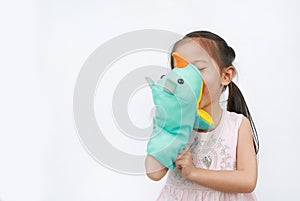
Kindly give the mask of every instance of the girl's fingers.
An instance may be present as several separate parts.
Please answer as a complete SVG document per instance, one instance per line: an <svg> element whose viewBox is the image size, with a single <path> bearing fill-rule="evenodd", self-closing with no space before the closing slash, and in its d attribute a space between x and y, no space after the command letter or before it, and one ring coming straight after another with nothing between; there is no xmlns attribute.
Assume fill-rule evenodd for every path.
<svg viewBox="0 0 300 201"><path fill-rule="evenodd" d="M177 157L176 160L180 159L184 156L181 152L180 155L179 153Z"/></svg>
<svg viewBox="0 0 300 201"><path fill-rule="evenodd" d="M186 145L180 152L181 153L185 152L188 148Z"/></svg>
<svg viewBox="0 0 300 201"><path fill-rule="evenodd" d="M187 153L188 149L187 145L185 148L180 151L177 157L177 159L181 158L183 156Z"/></svg>
<svg viewBox="0 0 300 201"><path fill-rule="evenodd" d="M185 155L182 156L176 159L177 162L180 162L185 160L188 159L189 156Z"/></svg>
<svg viewBox="0 0 300 201"><path fill-rule="evenodd" d="M186 166L187 163L188 165L188 160L181 158L183 159L180 159L175 162L176 166L180 169L184 166Z"/></svg>
<svg viewBox="0 0 300 201"><path fill-rule="evenodd" d="M182 165L182 161L178 160L175 162L175 163L178 169L181 169L182 168L181 163Z"/></svg>

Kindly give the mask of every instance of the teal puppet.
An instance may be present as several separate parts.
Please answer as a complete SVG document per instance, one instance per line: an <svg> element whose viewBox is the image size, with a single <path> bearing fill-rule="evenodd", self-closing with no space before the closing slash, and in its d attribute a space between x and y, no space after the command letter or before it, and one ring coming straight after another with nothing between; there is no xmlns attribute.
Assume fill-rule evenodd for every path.
<svg viewBox="0 0 300 201"><path fill-rule="evenodd" d="M183 56L175 52L172 55L175 64L175 68L155 83L151 78L147 77L145 78L151 88L153 98L156 109L153 119L153 129L147 145L147 153L157 159L165 167L174 169L176 166L175 161L179 152L187 145L190 134L193 128L196 128L206 130L214 127L213 121L210 115L202 109L198 107L201 100L204 83L199 69L187 61Z"/></svg>

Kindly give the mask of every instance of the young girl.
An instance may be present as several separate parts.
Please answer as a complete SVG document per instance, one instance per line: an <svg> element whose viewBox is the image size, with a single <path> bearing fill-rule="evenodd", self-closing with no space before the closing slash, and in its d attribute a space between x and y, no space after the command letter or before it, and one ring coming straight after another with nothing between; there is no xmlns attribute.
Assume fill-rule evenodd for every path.
<svg viewBox="0 0 300 201"><path fill-rule="evenodd" d="M257 180L257 163L256 154L258 153L259 143L256 130L242 93L232 80L236 73L235 68L232 63L235 58L235 52L222 38L215 34L207 31L197 31L188 34L182 39L175 43L172 52L177 52L184 56L187 60L198 68L203 76L204 86L202 98L199 107L210 113L216 126L210 130L200 130L194 129L190 136L188 145L179 153L175 162L176 168L170 170L166 168L150 155L147 156L145 163L148 178L158 181L168 173L167 180L158 197L157 201L171 201L175 200L192 201L196 200L215 201L250 201L257 200L253 191L255 188ZM229 87L229 93L227 103L227 110L223 109L219 104L220 96ZM171 57L171 68L174 69L174 62Z"/></svg>

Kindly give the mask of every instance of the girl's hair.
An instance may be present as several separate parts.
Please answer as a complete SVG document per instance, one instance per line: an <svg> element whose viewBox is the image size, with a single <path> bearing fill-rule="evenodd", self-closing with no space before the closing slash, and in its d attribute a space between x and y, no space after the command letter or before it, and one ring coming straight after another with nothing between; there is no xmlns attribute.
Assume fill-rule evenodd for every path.
<svg viewBox="0 0 300 201"><path fill-rule="evenodd" d="M183 40L189 38L193 38L200 46L206 50L209 55L218 65L221 71L226 67L233 66L233 62L235 58L235 52L226 42L226 41L219 36L211 32L207 31L196 31L187 34L180 40L175 43L172 49L173 53L178 44ZM229 88L229 93L227 103L227 110L232 112L241 113L249 119L251 126L253 134L253 141L256 154L258 153L259 147L259 142L257 132L252 118L244 98L240 90L236 84L232 80L228 86ZM174 61L171 55L170 61L172 70L174 67ZM225 90L227 86L224 86L223 91Z"/></svg>

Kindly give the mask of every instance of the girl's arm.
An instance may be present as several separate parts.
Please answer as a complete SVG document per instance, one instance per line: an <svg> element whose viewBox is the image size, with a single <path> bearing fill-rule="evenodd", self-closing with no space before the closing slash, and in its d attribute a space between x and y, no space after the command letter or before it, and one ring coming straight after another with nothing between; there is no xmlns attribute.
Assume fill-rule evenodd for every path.
<svg viewBox="0 0 300 201"><path fill-rule="evenodd" d="M145 164L147 176L151 179L155 181L159 181L160 179L164 177L168 170L169 169L164 166L157 160L152 156L148 154L146 157Z"/></svg>
<svg viewBox="0 0 300 201"><path fill-rule="evenodd" d="M209 170L195 167L187 177L192 180L202 185L222 191L228 192L245 193L250 193L255 189L257 180L257 164L256 155L253 143L252 132L249 120L244 116L239 130L237 150L237 166L236 170L229 171L219 170Z"/></svg>

